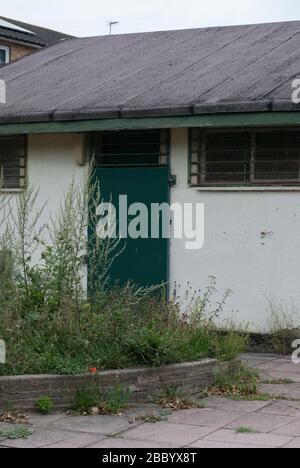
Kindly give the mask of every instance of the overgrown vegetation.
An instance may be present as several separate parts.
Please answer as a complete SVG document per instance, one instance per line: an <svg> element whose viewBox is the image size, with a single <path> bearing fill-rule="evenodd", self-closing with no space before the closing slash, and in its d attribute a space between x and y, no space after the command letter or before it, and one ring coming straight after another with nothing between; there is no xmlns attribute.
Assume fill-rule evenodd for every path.
<svg viewBox="0 0 300 468"><path fill-rule="evenodd" d="M204 404L198 400L194 398L186 397L188 396L183 396L177 387L170 387L165 390L164 394L159 399L158 403L165 408L174 410L193 409L198 408L196 409L204 408Z"/></svg>
<svg viewBox="0 0 300 468"><path fill-rule="evenodd" d="M268 323L269 335L269 344L271 348L275 353L283 355L290 355L291 353L293 341L299 339L300 335L300 328L299 311L291 298L290 303L277 303L273 300L267 298L269 317Z"/></svg>
<svg viewBox="0 0 300 468"><path fill-rule="evenodd" d="M209 357L225 361L235 357L244 351L247 339L232 329L224 336L216 333L216 323L222 311L229 292L225 293L222 300L215 304L214 297L216 292L214 280L205 291L193 294L186 314L182 315L180 304L175 296L167 300L164 287L141 288L133 284L108 288L110 281L110 267L118 255L122 255L124 246L119 239L103 239L95 234L90 234L88 246L86 238L89 225L97 226L97 208L101 202L100 187L92 182L89 173L82 184L73 183L67 191L58 213L50 215L47 211L47 205L40 207L38 191L32 187L19 194L16 207L9 206L9 214L2 222L1 250L7 253L4 268L0 269L0 338L7 342L7 365L0 365L0 375L34 374L70 374L83 373L93 366L100 370L140 366L159 366L176 362L193 361ZM89 277L94 280L87 296L83 287L87 256L89 260ZM43 218L49 220L47 224L42 223Z"/></svg>
<svg viewBox="0 0 300 468"><path fill-rule="evenodd" d="M275 396L271 394L265 393L257 393L255 394L242 394L228 395L228 399L235 401L260 401L264 402L273 401L282 401L287 400L287 398L279 396Z"/></svg>
<svg viewBox="0 0 300 468"><path fill-rule="evenodd" d="M96 385L92 385L77 391L74 400L73 404L71 409L74 411L84 415L97 415L110 414L121 415L128 406L130 396L130 392L124 389L121 385L117 385L113 388L109 390L104 394L101 394Z"/></svg>
<svg viewBox="0 0 300 468"><path fill-rule="evenodd" d="M267 385L290 385L295 383L296 382L291 379L280 378L276 379L272 379L266 380L260 383Z"/></svg>
<svg viewBox="0 0 300 468"><path fill-rule="evenodd" d="M284 400L285 398L281 396L277 397L267 393L262 393L258 391L258 378L259 376L257 372L247 366L244 365L231 375L226 375L222 373L218 373L215 377L214 385L208 390L207 395L212 396L223 396L235 401L269 401Z"/></svg>
<svg viewBox="0 0 300 468"><path fill-rule="evenodd" d="M214 384L215 389L222 393L227 393L232 395L237 394L257 394L257 382L258 376L257 372L247 366L243 365L240 369L236 370L232 375L228 375L223 373L216 374Z"/></svg>

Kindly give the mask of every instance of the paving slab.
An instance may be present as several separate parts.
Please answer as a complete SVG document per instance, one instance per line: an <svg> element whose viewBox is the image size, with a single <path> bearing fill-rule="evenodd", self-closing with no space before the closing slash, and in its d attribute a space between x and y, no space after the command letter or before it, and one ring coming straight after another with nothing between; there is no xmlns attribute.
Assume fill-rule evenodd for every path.
<svg viewBox="0 0 300 468"><path fill-rule="evenodd" d="M272 396L278 397L287 395L288 392L294 390L294 387L291 387L291 385L265 384L258 384L257 388L259 393L268 394Z"/></svg>
<svg viewBox="0 0 300 468"><path fill-rule="evenodd" d="M268 373L272 379L288 379L293 381L296 383L300 383L300 373L294 371L292 372L287 372L279 371L276 369L271 369Z"/></svg>
<svg viewBox="0 0 300 468"><path fill-rule="evenodd" d="M230 411L235 411L243 413L253 412L257 411L266 406L270 404L273 400L267 401L234 401L226 398L220 397L210 397L204 400L205 406L209 408L219 409L225 411L232 412Z"/></svg>
<svg viewBox="0 0 300 468"><path fill-rule="evenodd" d="M240 449L242 448L253 449L257 448L255 446L238 443L235 444L233 443L220 442L205 440L202 439L190 445L189 448L211 449L218 449L216 448L225 449L231 449L236 448Z"/></svg>
<svg viewBox="0 0 300 468"><path fill-rule="evenodd" d="M289 399L292 400L300 401L300 388L296 389L291 389L287 388L287 391L285 395L284 396Z"/></svg>
<svg viewBox="0 0 300 468"><path fill-rule="evenodd" d="M258 381L261 383L265 382L265 381L273 379L273 378L269 372L270 371L260 370L259 369L258 376Z"/></svg>
<svg viewBox="0 0 300 468"><path fill-rule="evenodd" d="M300 410L300 401L294 400L296 401L291 400L287 400L285 403L289 406L298 410Z"/></svg>
<svg viewBox="0 0 300 468"><path fill-rule="evenodd" d="M295 364L291 359L284 361L282 360L278 366L276 366L276 371L279 372L289 372L294 373L299 375L300 367L299 369L299 364Z"/></svg>
<svg viewBox="0 0 300 468"><path fill-rule="evenodd" d="M243 417L227 425L226 428L235 430L241 427L249 428L262 433L268 433L274 431L274 429L279 428L288 424L292 424L298 421L297 419L292 417L287 416L273 415L271 414L267 416L263 415L260 413L253 413Z"/></svg>
<svg viewBox="0 0 300 468"><path fill-rule="evenodd" d="M227 429L222 429L203 438L207 440L226 443L242 444L251 445L257 447L274 448L278 448L282 447L292 441L292 437L288 437L279 435L259 433L253 434L237 434L235 431Z"/></svg>
<svg viewBox="0 0 300 468"><path fill-rule="evenodd" d="M259 354L243 354L242 357L243 362L248 364L249 365L253 365L254 367L258 367L262 365L268 364L279 365L278 361L279 361L280 358L278 356L271 354L273 355ZM281 360L286 358L282 357Z"/></svg>
<svg viewBox="0 0 300 468"><path fill-rule="evenodd" d="M283 448L288 449L293 449L300 448L300 438L296 438L293 440L283 447Z"/></svg>
<svg viewBox="0 0 300 468"><path fill-rule="evenodd" d="M177 412L174 413L170 416L168 416L168 422L176 424L183 424L216 428L218 429L225 426L230 423L241 418L246 414L241 412L235 411L225 411L217 409L207 408L209 409L195 410L189 410Z"/></svg>
<svg viewBox="0 0 300 468"><path fill-rule="evenodd" d="M190 444L200 439L210 433L214 431L214 428L208 427L202 427L190 425L172 424L168 422L160 422L156 424L146 424L128 431L121 436L126 439L146 440L152 442L173 444L180 447Z"/></svg>
<svg viewBox="0 0 300 468"><path fill-rule="evenodd" d="M52 426L53 424L57 424L66 417L65 413L59 413L44 415L37 413L33 412L29 412L28 415L29 426L34 429L44 428L45 427Z"/></svg>
<svg viewBox="0 0 300 468"><path fill-rule="evenodd" d="M269 361L259 364L255 362L250 363L248 364L249 366L254 368L259 371L264 371L268 372L272 371L276 371L277 367L279 366L278 361Z"/></svg>
<svg viewBox="0 0 300 468"><path fill-rule="evenodd" d="M300 405L300 401L298 405L299 406L298 408L293 406L292 406L290 401L278 401L276 402L270 403L269 405L264 407L260 410L259 409L259 413L268 414L278 415L283 416L293 416L299 418L300 418L300 411L299 409Z"/></svg>
<svg viewBox="0 0 300 468"><path fill-rule="evenodd" d="M100 443L101 440L105 440L105 436L91 434L81 433L80 434L76 433L70 433L68 437L58 442L54 443L47 444L40 448L84 448L93 444Z"/></svg>
<svg viewBox="0 0 300 468"><path fill-rule="evenodd" d="M46 445L53 444L60 442L69 438L73 438L77 434L70 431L50 430L42 430L39 432L34 432L31 436L26 439L9 440L5 440L2 444L6 447L15 448L40 448Z"/></svg>
<svg viewBox="0 0 300 468"><path fill-rule="evenodd" d="M170 444L154 442L150 442L147 440L135 440L119 438L107 438L101 441L90 445L86 448L108 448L106 449L129 448L177 448L178 446Z"/></svg>
<svg viewBox="0 0 300 468"><path fill-rule="evenodd" d="M245 360L262 361L276 361L280 360L281 361L286 359L286 357L275 354L267 353L244 353L242 356L242 358L245 362Z"/></svg>
<svg viewBox="0 0 300 468"><path fill-rule="evenodd" d="M295 421L291 424L289 424L282 426L279 428L274 429L273 433L276 434L280 435L289 436L300 437L300 418L296 421Z"/></svg>
<svg viewBox="0 0 300 468"><path fill-rule="evenodd" d="M130 428L137 426L139 423L135 422L133 418L122 417L112 416L65 416L61 419L59 421L52 425L53 430L57 429L64 430L69 430L77 432L82 432L95 434L108 435L114 435L124 431Z"/></svg>
<svg viewBox="0 0 300 468"><path fill-rule="evenodd" d="M13 430L17 427L13 424L8 423L0 422L0 429L1 433L3 431L5 432ZM21 426L23 425L18 425Z"/></svg>

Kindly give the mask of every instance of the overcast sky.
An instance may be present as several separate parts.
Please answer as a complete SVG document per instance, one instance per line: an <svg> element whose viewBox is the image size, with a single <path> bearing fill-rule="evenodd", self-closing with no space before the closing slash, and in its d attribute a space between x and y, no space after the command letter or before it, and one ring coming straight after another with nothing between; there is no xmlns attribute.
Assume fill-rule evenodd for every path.
<svg viewBox="0 0 300 468"><path fill-rule="evenodd" d="M80 36L89 36L107 34L108 28L107 21L112 20L120 21L120 24L114 27L114 33L125 33L172 29L179 29L210 26L257 23L293 20L300 20L300 0L294 0L142 0L52 0L47 2L39 0L10 0L1 4L1 15L36 24Z"/></svg>

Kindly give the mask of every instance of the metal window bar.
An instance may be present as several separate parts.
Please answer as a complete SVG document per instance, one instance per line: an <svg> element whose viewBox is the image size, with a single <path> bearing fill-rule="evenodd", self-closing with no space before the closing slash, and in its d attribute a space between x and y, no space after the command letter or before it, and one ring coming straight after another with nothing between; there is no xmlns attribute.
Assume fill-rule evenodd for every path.
<svg viewBox="0 0 300 468"><path fill-rule="evenodd" d="M253 132L251 132L251 153L250 172L250 184L251 182L252 184L255 179L255 158L256 142L255 133Z"/></svg>
<svg viewBox="0 0 300 468"><path fill-rule="evenodd" d="M92 143L91 154L93 154L95 166L121 167L142 166L165 166L169 165L170 151L170 134L169 130L143 130L139 131L131 131L109 132L95 133L91 135Z"/></svg>
<svg viewBox="0 0 300 468"><path fill-rule="evenodd" d="M205 168L203 165L203 159L205 155L202 146L203 136L202 138L200 130L195 128L190 130L189 135L189 184L195 186L199 185L202 183L200 178L200 174L204 174Z"/></svg>
<svg viewBox="0 0 300 468"><path fill-rule="evenodd" d="M27 150L27 140L26 136L4 136L0 138L0 183L1 189L17 189L25 187L26 183Z"/></svg>
<svg viewBox="0 0 300 468"><path fill-rule="evenodd" d="M192 129L189 133L189 182L191 186L218 186L222 185L229 186L268 185L291 185L300 184L300 130L296 128L283 129L223 130L203 131L199 129Z"/></svg>

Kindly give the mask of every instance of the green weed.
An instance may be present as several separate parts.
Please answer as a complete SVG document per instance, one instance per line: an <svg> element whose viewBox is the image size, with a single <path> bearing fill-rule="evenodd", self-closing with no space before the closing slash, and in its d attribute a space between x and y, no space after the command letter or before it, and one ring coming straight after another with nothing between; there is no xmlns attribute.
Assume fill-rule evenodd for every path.
<svg viewBox="0 0 300 468"><path fill-rule="evenodd" d="M26 439L30 436L32 435L32 431L26 428L16 428L16 429L9 431L0 431L0 438L15 440L16 439Z"/></svg>
<svg viewBox="0 0 300 468"><path fill-rule="evenodd" d="M42 414L46 414L50 413L53 409L54 408L54 404L53 399L47 396L43 396L45 397L40 397L36 402L36 407L38 411Z"/></svg>
<svg viewBox="0 0 300 468"><path fill-rule="evenodd" d="M240 427L236 429L236 433L239 434L256 434L257 432L256 430L246 427Z"/></svg>

